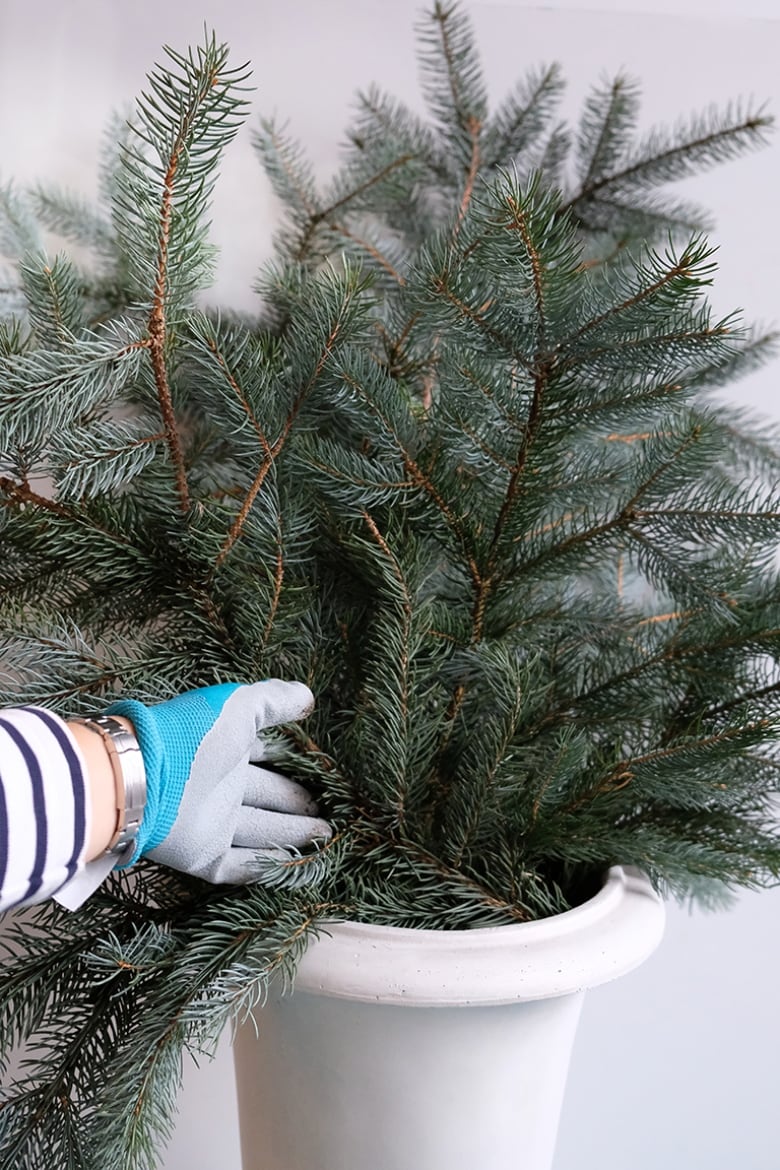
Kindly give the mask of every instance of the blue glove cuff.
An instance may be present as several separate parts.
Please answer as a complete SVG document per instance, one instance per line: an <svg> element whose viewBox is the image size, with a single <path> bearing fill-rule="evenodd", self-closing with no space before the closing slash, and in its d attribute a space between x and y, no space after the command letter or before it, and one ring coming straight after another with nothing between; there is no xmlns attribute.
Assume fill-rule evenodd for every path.
<svg viewBox="0 0 780 1170"><path fill-rule="evenodd" d="M147 801L134 852L127 866L165 841L176 819L184 790L198 747L219 716L226 700L240 684L219 684L189 692L162 703L149 707L135 700L121 700L107 708L107 713L127 717L133 724L143 757L147 782Z"/></svg>

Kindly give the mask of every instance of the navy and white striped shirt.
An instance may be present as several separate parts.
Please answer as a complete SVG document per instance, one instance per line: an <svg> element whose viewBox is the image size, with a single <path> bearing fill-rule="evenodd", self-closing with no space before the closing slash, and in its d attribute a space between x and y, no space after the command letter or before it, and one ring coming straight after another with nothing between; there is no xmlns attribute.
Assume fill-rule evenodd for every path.
<svg viewBox="0 0 780 1170"><path fill-rule="evenodd" d="M63 720L49 711L33 707L0 710L0 912L15 905L39 902L55 894L84 868L90 818L85 763L74 738Z"/></svg>

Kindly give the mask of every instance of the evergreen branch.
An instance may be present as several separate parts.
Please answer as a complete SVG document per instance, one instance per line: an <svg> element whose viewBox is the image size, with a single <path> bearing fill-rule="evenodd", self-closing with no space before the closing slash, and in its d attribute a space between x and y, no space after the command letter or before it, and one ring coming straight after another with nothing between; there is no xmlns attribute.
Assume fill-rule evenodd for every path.
<svg viewBox="0 0 780 1170"><path fill-rule="evenodd" d="M40 345L58 349L66 349L72 346L82 325L82 297L76 272L69 259L59 254L51 264L38 257L28 257L20 265L23 289L28 302L30 320Z"/></svg>
<svg viewBox="0 0 780 1170"><path fill-rule="evenodd" d="M421 862L429 865L443 878L476 893L484 904L507 913L514 920L520 922L528 921L530 916L526 908L501 898L470 874L444 862L437 856L415 842L405 840L399 843L399 851L407 854Z"/></svg>
<svg viewBox="0 0 780 1170"><path fill-rule="evenodd" d="M698 749L707 749L736 740L743 740L746 736L759 730L770 726L770 720L763 719L734 728L728 728L710 735L696 738L686 738L675 744L657 748L638 756L631 756L619 762L610 772L563 809L565 814L576 811L599 796L614 793L626 787L636 779L635 770L645 765L687 754Z"/></svg>
<svg viewBox="0 0 780 1170"><path fill-rule="evenodd" d="M357 148L362 151L375 141L399 142L411 159L420 160L439 182L449 184L450 178L443 161L440 157L432 134L427 127L406 107L389 99L372 85L367 92L360 91L357 96L360 107L370 115L371 122L366 133L354 132L349 136Z"/></svg>
<svg viewBox="0 0 780 1170"><path fill-rule="evenodd" d="M505 759L516 733L525 700L520 687L516 687L513 705L508 713L499 712L498 719L500 730L493 746L492 759L487 761L487 768L483 768L479 786L478 799L472 801L469 817L458 833L457 847L451 859L452 865L459 869L471 840L477 831L483 814L488 792L494 789L496 776Z"/></svg>
<svg viewBox="0 0 780 1170"><path fill-rule="evenodd" d="M513 465L496 451L478 434L474 428L464 421L460 420L460 429L487 458L491 462L498 468L505 472L514 473L514 469Z"/></svg>
<svg viewBox="0 0 780 1170"><path fill-rule="evenodd" d="M487 101L482 73L470 26L463 12L454 4L448 7L440 0L436 0L432 11L427 13L425 22L419 26L421 46L419 57L422 66L423 88L429 106L437 119L444 135L459 151L463 149L463 163L467 170L469 135L469 119L473 117L483 124L487 108ZM429 30L429 21L434 27Z"/></svg>
<svg viewBox="0 0 780 1170"><path fill-rule="evenodd" d="M511 512L524 475L530 453L541 425L543 400L549 375L549 368L543 367L537 371L534 383L534 391L524 435L495 523L489 546L485 570L478 569L472 575L474 591L470 645L478 645L483 636L485 615L489 597L495 581L499 544L504 527ZM467 691L466 684L458 682L453 692L448 709L447 723L449 730L445 732L440 751L441 756L449 741L455 722L461 710ZM440 795L443 799L443 788Z"/></svg>
<svg viewBox="0 0 780 1170"><path fill-rule="evenodd" d="M656 239L660 241L679 238L687 240L691 235L713 230L712 220L700 207L678 200L672 201L667 197L653 196L631 190L622 198L611 198L604 194L578 208L577 214L584 231L591 233L608 232L612 235L619 234L624 241L623 247Z"/></svg>
<svg viewBox="0 0 780 1170"><path fill-rule="evenodd" d="M53 273L51 265L44 265L43 273L47 281L52 308L52 313L60 342L67 344L72 336L70 329L65 324L62 301L57 283L53 278Z"/></svg>
<svg viewBox="0 0 780 1170"><path fill-rule="evenodd" d="M285 142L281 140L272 124L264 123L264 127L270 139L280 161L290 188L295 194L301 206L308 216L311 230L315 227L319 216L319 211L311 201L310 193L306 190L300 176L295 172ZM297 258L302 260L302 255Z"/></svg>
<svg viewBox="0 0 780 1170"><path fill-rule="evenodd" d="M619 511L599 524L572 534L559 543L550 546L535 557L516 566L515 571L520 574L531 572L550 559L560 556L583 544L589 544L608 534L621 530L627 532L631 523L636 517L636 509L640 501L657 482L700 437L701 428L697 423L690 431L669 458L658 465L649 477L641 483L630 498ZM631 532L635 539L645 540L640 533Z"/></svg>
<svg viewBox="0 0 780 1170"><path fill-rule="evenodd" d="M432 16L433 20L438 23L441 42L441 47L447 67L447 74L453 107L462 128L468 129L471 114L460 90L460 81L456 64L456 53L447 24L456 11L455 5L447 9L440 0L436 0Z"/></svg>
<svg viewBox="0 0 780 1170"><path fill-rule="evenodd" d="M386 478L369 480L358 476L331 463L326 463L310 455L306 455L306 465L321 472L329 481L344 482L354 486L369 489L381 488L389 492L406 490L420 486L416 480L412 478L396 480Z"/></svg>
<svg viewBox="0 0 780 1170"><path fill-rule="evenodd" d="M488 400L493 408L498 412L505 423L512 429L518 431L524 431L526 424L513 414L498 400L494 388L488 383L479 377L473 369L466 364L458 367L458 372L481 394Z"/></svg>
<svg viewBox="0 0 780 1170"><path fill-rule="evenodd" d="M550 376L550 367L542 365L538 370L534 380L534 388L525 431L495 524L489 547L487 577L492 577L496 567L498 552L503 531L520 489L532 449L541 428L544 400Z"/></svg>
<svg viewBox="0 0 780 1170"><path fill-rule="evenodd" d="M103 422L101 426L83 428L78 434L66 433L59 436L52 452L58 494L60 498L82 499L88 495L106 494L114 484L126 485L154 459L154 446L165 439L165 431L134 437L132 428L120 423ZM89 450L85 449L85 439L89 444Z"/></svg>
<svg viewBox="0 0 780 1170"><path fill-rule="evenodd" d="M776 681L759 688L754 688L747 691L743 691L728 701L706 709L702 714L702 719L713 719L737 708L745 707L749 704L780 692L780 681Z"/></svg>
<svg viewBox="0 0 780 1170"><path fill-rule="evenodd" d="M18 484L4 475L0 480L0 490L4 493L6 498L0 498L0 506L10 507L20 504L31 504L59 518L101 533L113 541L126 547L134 547L129 537L112 530L100 524L84 510L75 511L51 499L33 491L27 483Z"/></svg>
<svg viewBox="0 0 780 1170"><path fill-rule="evenodd" d="M686 379L686 385L679 381L654 383L648 389L641 389L639 393L633 393L629 390L624 390L608 398L589 402L581 407L573 407L567 411L567 418L573 422L578 419L582 422L586 422L589 416L596 422L601 414L608 418L616 412L620 412L633 406L638 409L644 404L653 404L660 403L663 407L671 397L684 394L688 388ZM622 436L614 432L602 437L604 442L633 442L661 435L662 432L655 431L637 432L633 435ZM670 409L674 409L675 405L673 401L669 403Z"/></svg>
<svg viewBox="0 0 780 1170"><path fill-rule="evenodd" d="M70 346L65 349L32 349L28 352L12 354L0 360L0 424L3 428L2 451L7 454L16 446L27 451L34 460L46 449L52 435L87 417L101 403L115 399L120 388L132 379L138 368L137 355L149 346L148 339L136 340L114 348L114 334L107 336L80 338L78 347ZM122 363L118 371L115 367L118 362Z"/></svg>
<svg viewBox="0 0 780 1170"><path fill-rule="evenodd" d="M406 729L409 717L410 669L410 650L413 603L406 578L397 559L391 550L374 519L364 509L362 518L389 569L397 587L397 594L385 608L392 608L399 615L398 643L391 677L382 680L388 687L392 684L392 710L382 717L382 724L387 728L390 723L397 725L403 744L409 738ZM406 804L408 785L408 763L403 754L400 759L388 751L388 762L393 768L393 797L394 811L398 826L403 828L406 817Z"/></svg>
<svg viewBox="0 0 780 1170"><path fill-rule="evenodd" d="M554 64L530 76L528 84L517 95L507 100L486 126L486 136L489 147L485 152L485 164L490 167L505 165L510 160L518 156L542 131L548 121L563 89L560 67Z"/></svg>
<svg viewBox="0 0 780 1170"><path fill-rule="evenodd" d="M664 644L656 654L647 656L631 666L612 675L603 682L568 698L564 704L551 708L531 731L536 734L544 726L552 726L571 715L573 709L585 707L614 689L633 682L668 665L699 659L704 659L721 651L727 652L754 644L760 646L769 645L780 636L780 627L762 630L760 637L752 636L742 631L692 643L681 643L677 640ZM681 618L696 616L700 611L695 609L679 614Z"/></svg>
<svg viewBox="0 0 780 1170"><path fill-rule="evenodd" d="M565 124L561 123L553 130L538 157L534 162L531 171L539 173L549 184L554 185L557 190L561 190L563 186L562 172L571 148L571 135Z"/></svg>
<svg viewBox="0 0 780 1170"><path fill-rule="evenodd" d="M213 337L208 337L205 342L223 373L228 384L233 391L257 436L264 454L267 458L271 452L269 441L245 393L239 384L235 375L229 367L226 359Z"/></svg>
<svg viewBox="0 0 780 1170"><path fill-rule="evenodd" d="M456 237L470 204L481 160L480 143L481 123L473 116L469 116L466 127L471 143L471 149L469 165L464 188L458 210L454 232Z"/></svg>
<svg viewBox="0 0 780 1170"><path fill-rule="evenodd" d="M737 150L742 136L749 142L762 139L762 134L773 122L759 111L731 125L706 127L692 138L685 138L647 156L641 154L626 166L592 181L561 205L560 214L576 209L577 203L593 201L598 192L606 189L651 181L658 174L664 177L677 173L681 176L692 171L694 162L702 163L709 158L728 157Z"/></svg>
<svg viewBox="0 0 780 1170"><path fill-rule="evenodd" d="M10 182L0 187L0 251L6 256L15 260L19 260L26 255L39 253L41 249L40 229L26 202Z"/></svg>
<svg viewBox="0 0 780 1170"><path fill-rule="evenodd" d="M400 284L405 283L389 260L373 245L358 236L344 222L337 222L333 217L336 212L352 203L381 183L396 170L403 167L414 158L414 153L407 151L384 165L371 175L324 206L319 205L310 175L300 170L288 144L280 138L272 123L264 122L263 127L274 150L274 158L281 167L288 187L305 216L305 223L300 225L300 236L294 258L298 263L303 261L319 227L324 224L332 231L355 243L376 261ZM268 170L271 162L262 139L258 137L256 143L265 156Z"/></svg>
<svg viewBox="0 0 780 1170"><path fill-rule="evenodd" d="M433 277L432 286L435 292L442 296L464 317L476 325L483 333L511 355L514 361L525 370L530 373L534 372L533 364L523 355L516 350L509 339L491 326L484 315L482 308L474 309L459 298L450 288L445 273L441 273Z"/></svg>
<svg viewBox="0 0 780 1170"><path fill-rule="evenodd" d="M405 285L405 279L393 266L391 262L373 245L350 230L344 224L329 222L328 226L339 234L355 243L370 256L401 286Z"/></svg>
<svg viewBox="0 0 780 1170"><path fill-rule="evenodd" d="M227 70L227 48L217 45L212 35L198 51L185 56L166 50L174 67L149 74L151 92L138 99L138 123L132 127L143 148L124 146L114 208L119 237L143 288L151 284L151 305L147 324L152 370L181 512L187 514L190 501L185 462L168 373L169 315L175 302L194 290L210 264L200 221L206 209L212 186L211 176L224 146L237 132L245 102L238 97L239 83L246 79L246 71ZM160 167L154 167L147 156L150 149L158 158Z"/></svg>
<svg viewBox="0 0 780 1170"><path fill-rule="evenodd" d="M676 507L656 508L646 510L638 509L634 510L634 518L654 519L659 518L672 518L699 519L711 521L724 520L746 520L775 521L780 520L780 511L765 510L713 509L699 509Z"/></svg>
<svg viewBox="0 0 780 1170"><path fill-rule="evenodd" d="M31 199L37 215L46 226L60 236L95 249L104 254L112 254L115 243L110 224L76 193L38 184L31 191Z"/></svg>
<svg viewBox="0 0 780 1170"><path fill-rule="evenodd" d="M687 245L678 260L674 261L671 266L661 271L656 279L638 288L628 297L586 322L570 336L564 344L569 345L588 333L598 329L608 322L654 298L664 290L671 290L681 283L692 284L694 289L698 289L701 285L703 277L712 270L710 266L704 267L705 263L712 254L712 249L695 237Z"/></svg>
<svg viewBox="0 0 780 1170"><path fill-rule="evenodd" d="M538 335L537 345L539 350L543 348L546 331L545 322L546 317L543 278L543 264L542 259L535 245L529 227L527 212L513 196L509 194L507 202L513 216L512 225L509 230L513 228L519 232L522 238L524 247L531 266L536 311Z"/></svg>
<svg viewBox="0 0 780 1170"><path fill-rule="evenodd" d="M375 173L322 209L316 212L312 217L315 223L330 219L334 213L370 190L385 179L394 171L404 166L416 156L411 152L407 152L392 160Z"/></svg>
<svg viewBox="0 0 780 1170"><path fill-rule="evenodd" d="M189 491L179 432L174 410L165 354L167 343L166 294L168 282L168 258L176 174L181 154L186 146L192 121L202 100L199 93L191 108L185 115L179 135L174 139L163 181L163 188L159 216L157 266L152 299L152 308L148 323L151 361L166 438L174 473L181 511L186 514L189 509ZM217 74L214 69L208 84L211 88L216 82Z"/></svg>
<svg viewBox="0 0 780 1170"><path fill-rule="evenodd" d="M311 390L318 380L342 327L342 322L340 314L332 327L312 373L306 383L295 397L278 437L268 450L239 510L237 515L219 551L213 569L219 569L240 537L255 500L263 485L268 474L287 441L302 406Z"/></svg>
<svg viewBox="0 0 780 1170"><path fill-rule="evenodd" d="M582 190L589 190L603 174L605 168L621 152L626 132L635 124L637 112L637 86L624 76L618 75L606 90L594 90L586 103L580 138L580 154L586 161L586 167L582 182Z"/></svg>
<svg viewBox="0 0 780 1170"><path fill-rule="evenodd" d="M732 330L726 322L710 328L672 331L668 333L656 332L644 336L623 338L615 345L607 345L584 351L558 363L555 372L562 373L581 365L594 362L606 355L621 354L625 351L658 350L669 350L676 346L692 345L699 346L731 335Z"/></svg>
<svg viewBox="0 0 780 1170"><path fill-rule="evenodd" d="M428 475L413 456L398 431L373 397L349 371L341 369L341 377L365 402L393 438L400 452L405 471L413 484L425 493L438 510L465 555L469 572L476 589L481 587L481 575L475 555L462 524Z"/></svg>
<svg viewBox="0 0 780 1170"><path fill-rule="evenodd" d="M51 498L43 496L33 491L27 482L17 483L5 476L0 476L0 490L3 494L0 504L6 507L21 504L31 504L65 519L76 520L75 514Z"/></svg>
<svg viewBox="0 0 780 1170"><path fill-rule="evenodd" d="M362 517L373 539L390 565L391 571L399 586L402 598L402 608L406 617L410 622L412 611L412 602L406 580L401 570L398 562L381 533L375 521L368 512L362 511ZM405 657L401 660L404 666L409 663Z"/></svg>

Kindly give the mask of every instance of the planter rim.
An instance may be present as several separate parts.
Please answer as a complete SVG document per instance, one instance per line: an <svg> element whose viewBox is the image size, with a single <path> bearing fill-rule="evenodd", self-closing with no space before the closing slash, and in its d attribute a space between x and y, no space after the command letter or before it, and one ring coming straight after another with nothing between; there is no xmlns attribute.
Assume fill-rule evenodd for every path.
<svg viewBox="0 0 780 1170"><path fill-rule="evenodd" d="M662 900L643 872L626 866L610 868L600 891L585 903L561 914L531 922L453 931L393 927L349 921L322 923L322 934L309 945L297 969L294 991L375 1003L449 1007L505 1004L549 998L576 993L621 976L637 966L655 950L663 934L665 913Z"/></svg>

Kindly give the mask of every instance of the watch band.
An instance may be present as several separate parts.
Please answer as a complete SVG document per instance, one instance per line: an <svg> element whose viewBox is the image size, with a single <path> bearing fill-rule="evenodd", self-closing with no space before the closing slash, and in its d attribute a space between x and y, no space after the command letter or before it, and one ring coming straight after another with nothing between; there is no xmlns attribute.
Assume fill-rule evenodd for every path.
<svg viewBox="0 0 780 1170"><path fill-rule="evenodd" d="M114 833L104 853L118 857L118 861L128 861L132 856L146 804L146 774L141 750L135 735L112 716L97 713L73 719L100 734L104 741L112 768L116 797L117 821Z"/></svg>

